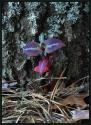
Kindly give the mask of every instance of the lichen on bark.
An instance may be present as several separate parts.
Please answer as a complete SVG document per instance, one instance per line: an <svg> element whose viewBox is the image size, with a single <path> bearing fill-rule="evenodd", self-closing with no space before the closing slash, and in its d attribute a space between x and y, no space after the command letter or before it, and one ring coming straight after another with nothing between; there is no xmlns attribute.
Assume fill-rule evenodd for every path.
<svg viewBox="0 0 91 125"><path fill-rule="evenodd" d="M56 55L53 65L55 73L53 74L57 75L57 71L55 67L59 66L60 71L63 67L67 66L66 76L67 74L69 80L72 78L78 78L87 74L88 74L88 54L89 54L88 50L89 26L88 27L89 22L89 18L88 11L86 11L87 6L87 2L3 2L2 5L2 62L3 70L2 68L3 77L8 77L11 79L16 79L20 80L19 79L18 73L22 71L23 77L26 82L27 76L27 71L24 67L26 64L28 60L23 53L22 49L23 45L34 38L38 37L41 32L45 32L47 33L49 37L55 37L60 39L64 41L66 45L66 47L63 51L63 55L61 51L59 51ZM31 78L31 73L32 65L30 60L29 71L30 69L30 80ZM61 63L61 65L57 64L55 60L59 60L60 59L59 63ZM34 59L34 63L36 63L35 61L39 59L37 57ZM62 59L61 57L60 55L62 55Z"/></svg>

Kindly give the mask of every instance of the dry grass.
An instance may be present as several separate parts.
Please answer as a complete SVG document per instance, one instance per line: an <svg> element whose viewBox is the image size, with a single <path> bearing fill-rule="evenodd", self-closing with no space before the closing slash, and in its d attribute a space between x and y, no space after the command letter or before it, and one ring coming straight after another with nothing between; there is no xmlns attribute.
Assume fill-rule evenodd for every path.
<svg viewBox="0 0 91 125"><path fill-rule="evenodd" d="M62 76L64 75L65 69L61 74L59 79L58 79L52 92L44 93L40 91L39 92L35 92L35 90L31 89L33 90L26 91L20 90L22 91L17 90L17 88L13 90L11 89L3 90L2 93L2 123L73 123L77 121L75 115L73 118L73 115L71 111L75 111L77 109L71 106L65 106L59 101L63 101L64 99L62 98L64 95L77 94L77 91L79 94L79 87L77 88L76 86L74 87L75 84L69 87L70 88L65 88L63 87L64 83L63 78L65 79L66 78ZM82 79L80 80L87 79L88 79L88 76ZM88 119L87 115L86 118L87 119ZM37 80L39 80L38 78Z"/></svg>

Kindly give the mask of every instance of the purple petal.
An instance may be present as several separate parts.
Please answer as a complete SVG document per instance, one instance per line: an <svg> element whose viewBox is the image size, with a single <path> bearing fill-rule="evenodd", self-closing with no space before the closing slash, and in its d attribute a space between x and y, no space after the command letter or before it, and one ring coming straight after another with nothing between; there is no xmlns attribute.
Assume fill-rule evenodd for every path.
<svg viewBox="0 0 91 125"><path fill-rule="evenodd" d="M45 60L39 62L39 68L41 75L44 71L46 66L47 66L48 62L49 61L45 59Z"/></svg>
<svg viewBox="0 0 91 125"><path fill-rule="evenodd" d="M60 48L65 47L65 44L60 40L53 38L51 38L44 41L44 42L46 46L45 52L46 51L47 53L51 53L55 51Z"/></svg>
<svg viewBox="0 0 91 125"><path fill-rule="evenodd" d="M42 50L41 50L36 42L30 42L26 44L27 45L23 47L23 52L28 56L36 56L42 53Z"/></svg>

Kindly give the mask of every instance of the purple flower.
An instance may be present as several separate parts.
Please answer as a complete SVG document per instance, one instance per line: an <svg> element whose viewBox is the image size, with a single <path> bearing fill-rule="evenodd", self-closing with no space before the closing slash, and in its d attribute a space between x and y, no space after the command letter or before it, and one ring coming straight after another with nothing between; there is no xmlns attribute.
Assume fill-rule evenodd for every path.
<svg viewBox="0 0 91 125"><path fill-rule="evenodd" d="M28 56L37 56L42 53L42 51L39 47L39 45L35 42L34 41L27 43L23 48L23 52Z"/></svg>
<svg viewBox="0 0 91 125"><path fill-rule="evenodd" d="M44 73L49 71L48 62L48 60L46 59L41 60L43 61L39 61L39 65L34 68L34 71L39 73L41 75Z"/></svg>
<svg viewBox="0 0 91 125"><path fill-rule="evenodd" d="M53 38L50 38L44 41L45 46L46 45L45 49L46 53L51 53L59 49L60 48L65 47L65 45L61 40Z"/></svg>

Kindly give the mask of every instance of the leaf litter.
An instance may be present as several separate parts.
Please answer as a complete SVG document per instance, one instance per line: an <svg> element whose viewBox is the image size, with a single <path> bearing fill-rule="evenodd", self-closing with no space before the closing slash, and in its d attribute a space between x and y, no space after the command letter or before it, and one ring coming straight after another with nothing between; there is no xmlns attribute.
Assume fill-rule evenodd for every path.
<svg viewBox="0 0 91 125"><path fill-rule="evenodd" d="M25 91L18 90L17 87L13 89L12 88L10 85L8 89L8 87L3 90L2 91L2 123L73 123L83 119L89 119L89 106L84 100L84 98L89 96L89 90L85 90L87 91L83 93L80 93L80 89L82 89L82 84L84 85L86 84L82 82L83 80L85 81L89 79L89 77L87 76L73 83L67 87L65 87L65 84L64 79L67 77L64 77L64 75L66 68L65 68L62 73L61 73L59 78L57 77L58 78L52 77L57 81L52 91L49 91L46 93L42 91L36 92L34 89ZM36 80L38 83L41 79L45 79L43 76L42 78L33 80L35 84ZM38 88L42 89L43 85ZM80 83L80 85L76 85L78 84L79 81ZM12 85L14 85L13 82ZM45 84L44 87L46 86Z"/></svg>

